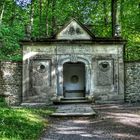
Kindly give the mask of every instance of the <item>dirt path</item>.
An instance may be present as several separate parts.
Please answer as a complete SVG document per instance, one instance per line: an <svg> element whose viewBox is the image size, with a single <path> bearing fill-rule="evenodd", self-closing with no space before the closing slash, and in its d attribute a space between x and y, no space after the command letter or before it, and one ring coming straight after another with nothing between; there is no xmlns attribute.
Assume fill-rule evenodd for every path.
<svg viewBox="0 0 140 140"><path fill-rule="evenodd" d="M45 132L40 140L140 140L140 105L131 105L123 104L125 105L115 104L108 104L104 105L95 105L93 106L96 112L97 110L98 114L99 115L93 118L91 117L66 118L50 118L51 124L49 128Z"/></svg>

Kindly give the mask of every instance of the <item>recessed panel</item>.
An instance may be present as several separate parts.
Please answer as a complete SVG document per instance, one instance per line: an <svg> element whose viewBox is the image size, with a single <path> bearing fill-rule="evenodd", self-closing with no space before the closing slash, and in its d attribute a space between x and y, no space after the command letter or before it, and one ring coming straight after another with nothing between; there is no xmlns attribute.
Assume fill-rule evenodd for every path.
<svg viewBox="0 0 140 140"><path fill-rule="evenodd" d="M100 86L108 86L113 84L113 60L98 60L97 65L97 85Z"/></svg>

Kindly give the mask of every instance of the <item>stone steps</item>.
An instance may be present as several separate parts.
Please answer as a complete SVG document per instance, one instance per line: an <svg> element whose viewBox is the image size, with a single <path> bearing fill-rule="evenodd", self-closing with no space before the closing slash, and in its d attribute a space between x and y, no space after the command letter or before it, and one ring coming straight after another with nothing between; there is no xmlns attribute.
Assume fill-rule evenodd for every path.
<svg viewBox="0 0 140 140"><path fill-rule="evenodd" d="M62 100L85 100L85 97L64 97L66 98L62 98Z"/></svg>
<svg viewBox="0 0 140 140"><path fill-rule="evenodd" d="M76 116L74 117L78 116L77 117L81 116L79 117L86 116L95 116L96 114L96 113L92 108L90 104L72 104L68 105L64 104L66 105L59 105L55 113L54 113L50 116L57 117L73 117Z"/></svg>
<svg viewBox="0 0 140 140"><path fill-rule="evenodd" d="M69 104L78 103L76 104L81 103L90 103L90 101L88 100L82 100L75 99L71 100L62 100L61 99L60 104Z"/></svg>
<svg viewBox="0 0 140 140"><path fill-rule="evenodd" d="M88 100L84 97L65 97L64 99L63 97L59 103L60 104L73 104L86 103L90 103L92 102Z"/></svg>

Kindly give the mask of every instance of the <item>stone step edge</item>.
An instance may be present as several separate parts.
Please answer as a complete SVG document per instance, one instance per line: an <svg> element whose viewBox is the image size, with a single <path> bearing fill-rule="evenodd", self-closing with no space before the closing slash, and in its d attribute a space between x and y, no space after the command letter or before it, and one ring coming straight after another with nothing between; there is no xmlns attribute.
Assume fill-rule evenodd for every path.
<svg viewBox="0 0 140 140"><path fill-rule="evenodd" d="M49 116L54 117L72 117L77 116L81 117L84 116L82 117L87 116L95 116L97 114L95 112L91 112L89 113L54 113Z"/></svg>
<svg viewBox="0 0 140 140"><path fill-rule="evenodd" d="M60 103L90 103L90 101L88 100L61 100Z"/></svg>
<svg viewBox="0 0 140 140"><path fill-rule="evenodd" d="M74 98L70 97L66 97L61 99L62 100L86 100L86 98L84 97L72 97Z"/></svg>

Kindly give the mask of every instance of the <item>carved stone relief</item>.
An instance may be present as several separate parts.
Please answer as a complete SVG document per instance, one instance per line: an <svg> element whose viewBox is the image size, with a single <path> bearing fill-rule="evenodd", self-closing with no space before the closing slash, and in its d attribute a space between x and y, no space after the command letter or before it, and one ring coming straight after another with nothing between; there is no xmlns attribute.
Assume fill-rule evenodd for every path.
<svg viewBox="0 0 140 140"><path fill-rule="evenodd" d="M37 94L41 94L40 91L43 87L50 87L51 83L51 60L37 60L35 59L31 61L30 66L30 90L32 94L33 95Z"/></svg>
<svg viewBox="0 0 140 140"><path fill-rule="evenodd" d="M87 33L87 29L83 28L79 23L76 22L78 21L73 20L62 30L60 30L62 31L58 33L56 37L58 39L72 39L70 40L82 39L80 38L90 40L92 38L91 33L90 35L88 31Z"/></svg>
<svg viewBox="0 0 140 140"><path fill-rule="evenodd" d="M72 26L70 26L69 29L65 30L64 33L66 35L75 35L84 34L84 33L80 27L75 27L75 28Z"/></svg>
<svg viewBox="0 0 140 140"><path fill-rule="evenodd" d="M60 54L72 54L74 52L76 54L92 54L93 50L92 46L84 45L73 45L75 46L71 45L72 46L68 45L66 46L57 46L57 53Z"/></svg>
<svg viewBox="0 0 140 140"><path fill-rule="evenodd" d="M33 47L30 46L25 49L25 50L29 52L47 52L47 54L55 54L56 46L49 46L51 47L47 46L48 47L44 46L40 47L41 46L31 46Z"/></svg>
<svg viewBox="0 0 140 140"><path fill-rule="evenodd" d="M101 62L98 64L100 71L107 72L110 68L110 64L106 61L102 62Z"/></svg>
<svg viewBox="0 0 140 140"><path fill-rule="evenodd" d="M100 86L108 86L113 84L113 60L98 60L97 65L97 85Z"/></svg>

